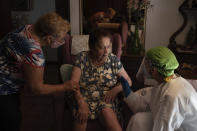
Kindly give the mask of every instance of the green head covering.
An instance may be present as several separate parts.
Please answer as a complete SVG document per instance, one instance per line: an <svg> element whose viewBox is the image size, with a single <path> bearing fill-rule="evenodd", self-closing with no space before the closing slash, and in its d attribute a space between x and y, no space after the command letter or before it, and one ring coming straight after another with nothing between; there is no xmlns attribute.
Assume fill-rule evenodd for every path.
<svg viewBox="0 0 197 131"><path fill-rule="evenodd" d="M174 74L174 70L178 68L179 64L175 56L170 49L169 49L165 47L155 47L150 49L149 49L147 53L147 57L150 61L153 66L157 68L158 72L165 76L166 77L167 77Z"/></svg>

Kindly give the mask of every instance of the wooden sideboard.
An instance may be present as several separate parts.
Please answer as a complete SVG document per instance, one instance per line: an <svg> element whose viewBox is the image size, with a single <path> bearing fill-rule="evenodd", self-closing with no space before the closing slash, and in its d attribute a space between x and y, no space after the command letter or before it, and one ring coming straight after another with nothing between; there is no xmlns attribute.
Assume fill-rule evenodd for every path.
<svg viewBox="0 0 197 131"><path fill-rule="evenodd" d="M183 77L187 79L193 79L197 80L197 71L195 71L188 69L184 69L178 68L177 71L178 75L179 74Z"/></svg>
<svg viewBox="0 0 197 131"><path fill-rule="evenodd" d="M196 70L197 66L197 53L182 53L175 51L174 50L175 56L176 54L177 60L178 60L180 65L178 69L175 71L183 77L189 79L197 79L197 68ZM187 68L188 67L183 67L183 63L188 64L186 65L191 65Z"/></svg>
<svg viewBox="0 0 197 131"><path fill-rule="evenodd" d="M139 67L140 67L141 62L143 58L143 56L131 55L127 54L123 54L121 57L121 61L125 69L131 78L134 78L137 72Z"/></svg>
<svg viewBox="0 0 197 131"><path fill-rule="evenodd" d="M136 79L136 75L139 68L143 59L143 55L132 55L125 53L123 53L121 57L121 61L123 65L123 66L128 74L132 80L134 90L139 90L137 89L143 88L144 85L143 84L138 82Z"/></svg>

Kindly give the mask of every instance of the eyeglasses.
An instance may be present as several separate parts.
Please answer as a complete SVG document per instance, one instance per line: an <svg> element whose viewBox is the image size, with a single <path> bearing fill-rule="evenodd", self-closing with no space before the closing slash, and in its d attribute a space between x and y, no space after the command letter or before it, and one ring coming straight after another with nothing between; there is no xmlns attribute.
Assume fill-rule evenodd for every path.
<svg viewBox="0 0 197 131"><path fill-rule="evenodd" d="M57 48L65 43L65 39L60 40L56 39L55 38L54 36L53 39L53 43L51 43L51 48Z"/></svg>
<svg viewBox="0 0 197 131"><path fill-rule="evenodd" d="M56 42L64 44L65 42L65 38L64 37L60 39L53 37L54 38L54 42L55 40Z"/></svg>

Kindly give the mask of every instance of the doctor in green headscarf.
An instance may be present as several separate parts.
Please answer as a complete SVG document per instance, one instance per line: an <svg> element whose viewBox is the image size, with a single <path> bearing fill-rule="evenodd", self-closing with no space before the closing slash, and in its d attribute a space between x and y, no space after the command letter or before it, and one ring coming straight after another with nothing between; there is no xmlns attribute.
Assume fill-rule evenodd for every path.
<svg viewBox="0 0 197 131"><path fill-rule="evenodd" d="M131 118L127 127L127 131L197 131L197 94L195 90L192 86L188 81L177 74L174 73L174 70L178 68L179 64L174 54L168 48L164 47L155 47L150 49L149 49L137 74L137 77L144 81L148 76L157 81L157 84L152 87L148 87L135 92L132 91L132 87L129 87L126 80L121 76L120 80L123 86L125 97L125 101L128 105L131 110L135 113Z"/></svg>

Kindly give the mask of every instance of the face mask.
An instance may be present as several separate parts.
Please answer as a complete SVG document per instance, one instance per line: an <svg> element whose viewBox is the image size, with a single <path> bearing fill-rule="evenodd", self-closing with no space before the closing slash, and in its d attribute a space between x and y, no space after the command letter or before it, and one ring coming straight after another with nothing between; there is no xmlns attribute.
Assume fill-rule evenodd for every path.
<svg viewBox="0 0 197 131"><path fill-rule="evenodd" d="M136 76L138 80L138 77L140 81L144 82L145 79L147 79L151 78L151 76L147 71L145 65L145 57L142 61L142 62Z"/></svg>
<svg viewBox="0 0 197 131"><path fill-rule="evenodd" d="M55 40L51 45L51 48L57 48L65 43L66 42L63 42L61 43Z"/></svg>
<svg viewBox="0 0 197 131"><path fill-rule="evenodd" d="M137 73L136 77L139 81L144 83L144 85L148 86L146 85L151 86L156 86L158 82L152 78L152 77L148 71L147 70L145 66L145 58L144 58Z"/></svg>
<svg viewBox="0 0 197 131"><path fill-rule="evenodd" d="M143 70L144 78L147 79L151 79L152 77L151 76L147 71L146 67L144 66Z"/></svg>
<svg viewBox="0 0 197 131"><path fill-rule="evenodd" d="M147 70L146 68L147 67L143 68L144 76L144 84L148 86L152 86L155 87L159 84L158 83L150 74Z"/></svg>

